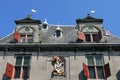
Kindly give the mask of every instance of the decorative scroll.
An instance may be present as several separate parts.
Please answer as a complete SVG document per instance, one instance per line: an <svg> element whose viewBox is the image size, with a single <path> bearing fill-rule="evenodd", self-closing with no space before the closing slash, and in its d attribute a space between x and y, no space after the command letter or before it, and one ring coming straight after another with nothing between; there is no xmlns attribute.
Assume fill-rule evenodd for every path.
<svg viewBox="0 0 120 80"><path fill-rule="evenodd" d="M55 56L54 55L52 64L53 66L53 70L52 74L53 76L56 75L61 75L62 76L63 75L64 77L65 71L64 72L65 66L65 59L63 57Z"/></svg>

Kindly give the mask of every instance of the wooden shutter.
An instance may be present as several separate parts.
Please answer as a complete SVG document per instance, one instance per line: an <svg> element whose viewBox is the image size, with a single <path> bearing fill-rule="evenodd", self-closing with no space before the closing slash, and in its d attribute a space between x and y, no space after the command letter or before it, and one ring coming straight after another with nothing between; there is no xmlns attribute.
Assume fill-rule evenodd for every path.
<svg viewBox="0 0 120 80"><path fill-rule="evenodd" d="M14 34L14 39L18 42L20 42L21 37L20 36L19 32L15 31Z"/></svg>
<svg viewBox="0 0 120 80"><path fill-rule="evenodd" d="M109 68L109 63L108 63L104 65L104 69L105 75L106 78L110 76L111 76L110 67Z"/></svg>
<svg viewBox="0 0 120 80"><path fill-rule="evenodd" d="M90 75L88 67L85 63L83 63L84 75L85 77L90 78Z"/></svg>
<svg viewBox="0 0 120 80"><path fill-rule="evenodd" d="M13 64L7 63L5 75L9 78L11 79L12 77L13 71L13 67L15 66L11 65Z"/></svg>
<svg viewBox="0 0 120 80"><path fill-rule="evenodd" d="M83 32L78 31L77 33L78 37L78 39L85 41L85 36Z"/></svg>

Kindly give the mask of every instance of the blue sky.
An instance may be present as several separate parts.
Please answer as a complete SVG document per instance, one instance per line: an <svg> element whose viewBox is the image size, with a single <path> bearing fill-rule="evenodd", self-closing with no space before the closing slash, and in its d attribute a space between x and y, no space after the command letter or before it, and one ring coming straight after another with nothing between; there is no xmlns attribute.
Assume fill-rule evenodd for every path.
<svg viewBox="0 0 120 80"><path fill-rule="evenodd" d="M120 4L120 0L1 0L0 3L0 37L4 37L13 32L13 31L16 26L14 22L14 20L16 20L24 18L29 14L31 13L31 9L35 9L37 12L32 14L32 18L35 19L39 19L43 22L45 17L46 18L47 18L49 24L58 24L58 23L62 25L75 25L76 23L76 19L78 18L82 18L86 17L87 13L88 13L92 10L95 10L95 13L91 15L96 18L103 18L104 20L103 25L105 29L111 31L109 32L115 35L120 37L120 30L119 32L120 26L120 8L119 10Z"/></svg>

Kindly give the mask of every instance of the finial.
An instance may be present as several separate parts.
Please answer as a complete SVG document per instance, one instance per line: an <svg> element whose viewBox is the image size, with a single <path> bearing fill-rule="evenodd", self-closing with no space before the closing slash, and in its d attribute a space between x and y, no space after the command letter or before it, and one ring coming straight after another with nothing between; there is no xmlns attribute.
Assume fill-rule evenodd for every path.
<svg viewBox="0 0 120 80"><path fill-rule="evenodd" d="M47 19L46 17L44 23L43 21L44 24L48 24Z"/></svg>
<svg viewBox="0 0 120 80"><path fill-rule="evenodd" d="M47 23L47 18L45 18L45 22Z"/></svg>
<svg viewBox="0 0 120 80"><path fill-rule="evenodd" d="M27 17L27 18L31 18L32 16L32 14L28 14Z"/></svg>
<svg viewBox="0 0 120 80"><path fill-rule="evenodd" d="M60 30L62 31L62 30L59 25L59 24L58 22L58 27L55 29Z"/></svg>
<svg viewBox="0 0 120 80"><path fill-rule="evenodd" d="M90 16L90 13L88 13L87 16Z"/></svg>
<svg viewBox="0 0 120 80"><path fill-rule="evenodd" d="M59 28L59 23L57 23L58 25Z"/></svg>

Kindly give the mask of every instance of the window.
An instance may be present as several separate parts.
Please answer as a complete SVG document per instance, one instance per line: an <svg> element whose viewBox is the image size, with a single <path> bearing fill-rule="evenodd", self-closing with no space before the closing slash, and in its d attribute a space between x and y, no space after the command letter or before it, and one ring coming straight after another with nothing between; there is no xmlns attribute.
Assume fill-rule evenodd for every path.
<svg viewBox="0 0 120 80"><path fill-rule="evenodd" d="M85 34L86 38L87 43L88 42L91 42L91 39L90 34Z"/></svg>
<svg viewBox="0 0 120 80"><path fill-rule="evenodd" d="M104 56L100 54L98 55L86 55L87 62L87 66L86 64L83 64L84 72L84 76L91 79L104 79L105 77L109 77L111 75L109 65L109 63L108 63L104 65L103 57Z"/></svg>
<svg viewBox="0 0 120 80"><path fill-rule="evenodd" d="M29 55L17 55L16 58L15 71L15 78L21 78L22 77L24 79L30 78L29 77L30 66L30 62L31 56Z"/></svg>
<svg viewBox="0 0 120 80"><path fill-rule="evenodd" d="M19 42L33 42L33 36L31 35L21 35L21 41Z"/></svg>
<svg viewBox="0 0 120 80"><path fill-rule="evenodd" d="M48 29L48 24L43 24L43 29Z"/></svg>
<svg viewBox="0 0 120 80"><path fill-rule="evenodd" d="M101 74L105 74L103 72L103 55L88 55L86 56L87 60L88 67L90 74L90 78L93 78L94 79L98 77L98 78L103 79L104 77L105 76ZM97 76L97 74L98 74L98 75ZM99 76L100 75L102 76Z"/></svg>
<svg viewBox="0 0 120 80"><path fill-rule="evenodd" d="M86 42L98 42L99 40L98 34L94 34L90 33L91 34L85 34L86 40Z"/></svg>
<svg viewBox="0 0 120 80"><path fill-rule="evenodd" d="M56 30L55 33L56 38L57 37L61 37L62 35L62 31L60 30Z"/></svg>

